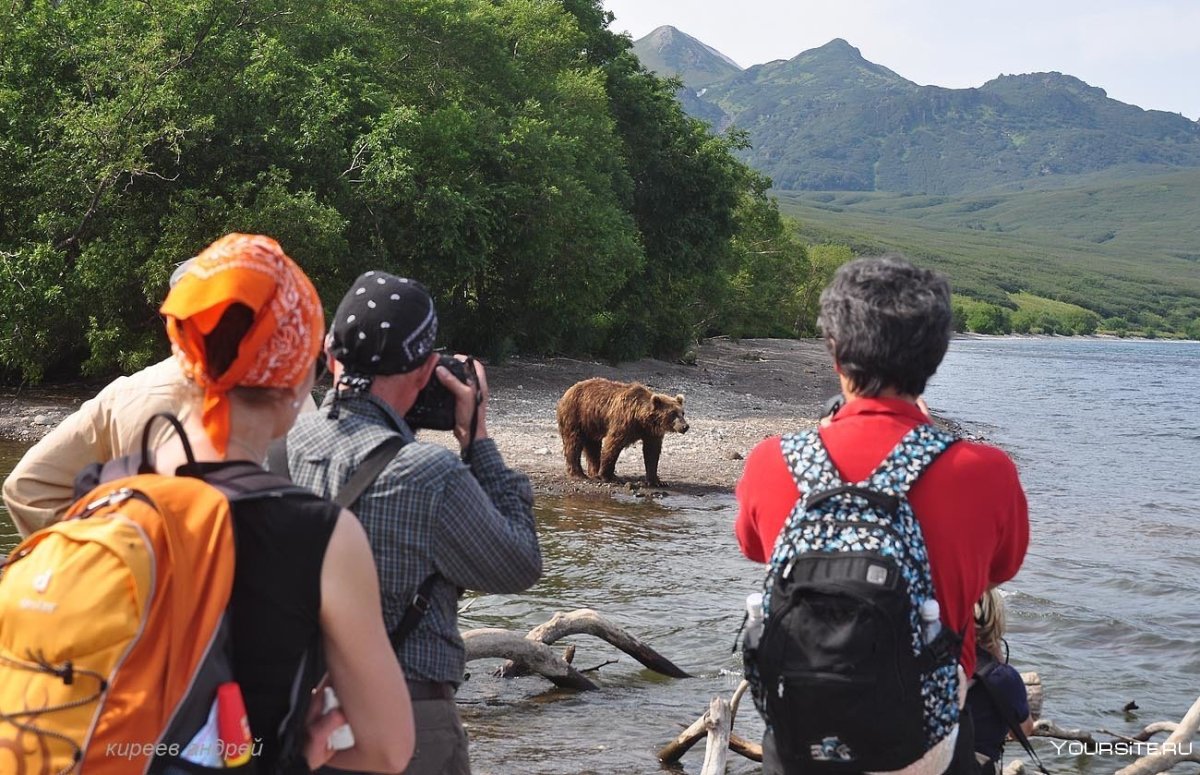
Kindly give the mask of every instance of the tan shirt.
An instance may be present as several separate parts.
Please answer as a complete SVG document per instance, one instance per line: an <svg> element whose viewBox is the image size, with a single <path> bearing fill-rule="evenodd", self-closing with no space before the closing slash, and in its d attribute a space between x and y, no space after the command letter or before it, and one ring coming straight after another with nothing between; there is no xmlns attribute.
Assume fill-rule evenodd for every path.
<svg viewBox="0 0 1200 775"><path fill-rule="evenodd" d="M194 389L172 357L131 375L119 378L110 383L26 452L3 484L3 499L20 534L25 536L60 519L74 500L73 484L76 476L85 466L95 462L104 462L139 450L143 430L147 420L157 412L181 413ZM169 423L159 421L150 440L153 450L173 432Z"/></svg>

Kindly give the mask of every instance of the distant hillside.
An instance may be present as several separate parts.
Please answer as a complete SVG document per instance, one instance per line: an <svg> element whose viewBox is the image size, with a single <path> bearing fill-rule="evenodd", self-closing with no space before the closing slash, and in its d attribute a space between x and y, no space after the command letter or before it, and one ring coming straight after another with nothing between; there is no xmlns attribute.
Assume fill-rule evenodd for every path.
<svg viewBox="0 0 1200 775"><path fill-rule="evenodd" d="M802 230L811 240L847 242L866 255L895 249L950 273L955 290L980 299L1005 304L1010 294L1022 291L1079 305L1106 318L1119 317L1160 330L1181 331L1200 314L1200 176L1200 169L1130 180L1101 177L1076 179L1077 186L1018 192L1000 190L959 197L856 192L778 192L781 210L799 220Z"/></svg>
<svg viewBox="0 0 1200 775"><path fill-rule="evenodd" d="M724 79L741 72L742 68L733 60L711 47L671 26L662 26L635 42L632 49L646 68L664 77L679 76L688 90L695 92L713 82ZM700 109L701 117L711 121L712 115L704 115Z"/></svg>
<svg viewBox="0 0 1200 775"><path fill-rule="evenodd" d="M1108 98L1103 90L1061 73L1003 76L974 89L953 89L917 85L885 67L869 62L848 42L838 39L785 61L777 61L726 74L723 80L707 80L699 94L685 95L685 109L722 129L732 124L748 132L753 147L743 155L755 167L770 176L778 189L878 191L938 194L966 193L1062 175L1080 175L1122 165L1126 170L1200 167L1200 124L1173 113L1143 110ZM649 67L686 71L685 62L723 62L709 47L670 28L661 28L634 45ZM674 66L650 59L665 51L677 52ZM715 64L694 73L716 75L720 69ZM690 87L702 84L695 74L684 77Z"/></svg>

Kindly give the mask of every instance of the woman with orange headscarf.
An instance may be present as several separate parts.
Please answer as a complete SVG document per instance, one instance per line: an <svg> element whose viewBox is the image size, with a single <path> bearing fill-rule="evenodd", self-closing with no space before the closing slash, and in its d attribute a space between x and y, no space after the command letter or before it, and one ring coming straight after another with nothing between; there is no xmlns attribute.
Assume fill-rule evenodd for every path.
<svg viewBox="0 0 1200 775"><path fill-rule="evenodd" d="M251 491L284 489L281 497L240 497L232 501L237 559L231 605L234 672L243 692L252 735L263 742L257 772L304 772L326 763L343 769L403 771L413 751L411 709L406 684L384 629L377 578L366 534L354 515L261 469L269 443L287 433L313 383L324 331L323 311L312 283L272 238L254 235L230 234L209 246L190 265L161 307L176 358L196 388L195 403L183 422L201 474L246 482ZM289 756L283 733L295 677L306 673L300 667L322 651L342 711L315 718L303 759ZM171 474L187 462L181 442L174 438L157 451L155 465L160 473ZM354 747L334 753L324 743L334 728L348 721L353 731ZM309 670L302 690L315 690L318 677Z"/></svg>

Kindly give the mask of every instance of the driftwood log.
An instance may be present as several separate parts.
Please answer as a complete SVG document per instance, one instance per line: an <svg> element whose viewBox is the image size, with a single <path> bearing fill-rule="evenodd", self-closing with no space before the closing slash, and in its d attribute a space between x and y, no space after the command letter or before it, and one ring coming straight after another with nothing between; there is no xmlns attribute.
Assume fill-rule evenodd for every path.
<svg viewBox="0 0 1200 775"><path fill-rule="evenodd" d="M745 739L733 733L732 728L741 699L749 687L748 681L742 680L728 703L719 697L713 699L708 710L673 740L657 752L657 757L662 763L671 764L678 762L700 739L708 735L705 766L714 755L711 747L719 745L753 761L762 762L762 750L760 744ZM719 701L727 711L729 734L724 736L724 744L709 732L717 721L713 711Z"/></svg>
<svg viewBox="0 0 1200 775"><path fill-rule="evenodd" d="M762 762L762 746L736 736L732 730L739 703L749 685L743 679L727 704L720 696L713 699L708 710L672 741L658 751L657 758L666 765L675 763L702 738L708 737L704 769L700 775L723 772L727 749L754 761ZM1119 741L1130 743L1144 743L1156 734L1171 733L1156 752L1140 758L1132 764L1117 771L1116 775L1158 775L1181 763L1200 763L1200 753L1193 751L1192 742L1200 727L1200 698L1198 698L1181 722L1157 722L1147 725L1138 735L1126 736L1103 730L1099 731ZM1092 748L1098 745L1095 735L1087 731L1063 728L1050 719L1039 718L1043 703L1042 685L1038 673L1023 673L1022 678L1026 686L1032 718L1036 719L1032 735L1082 743ZM1033 771L1025 761L1016 758L1004 767L1004 775L1024 775Z"/></svg>
<svg viewBox="0 0 1200 775"><path fill-rule="evenodd" d="M1043 688L1039 674L1035 672L1028 672L1019 674L1026 688L1028 704L1031 718L1036 721L1041 717L1044 699Z"/></svg>
<svg viewBox="0 0 1200 775"><path fill-rule="evenodd" d="M516 633L498 628L480 628L462 633L467 662L484 658L502 658L515 661L528 667L530 671L541 675L552 681L556 686L581 690L597 690L596 685L545 644L529 640Z"/></svg>
<svg viewBox="0 0 1200 775"><path fill-rule="evenodd" d="M1117 775L1154 775L1168 770L1181 762L1200 762L1200 755L1193 753L1192 741L1200 726L1200 698L1198 698L1164 743L1160 752L1141 757L1132 764L1118 771Z"/></svg>
<svg viewBox="0 0 1200 775"><path fill-rule="evenodd" d="M600 638L632 657L651 670L670 677L685 678L691 676L656 651L622 629L608 621L591 609L579 609L568 613L558 612L547 622L534 628L524 637L529 640L549 645L571 635L586 634ZM529 674L528 666L521 664L519 660L510 660L497 671L497 675L507 677Z"/></svg>
<svg viewBox="0 0 1200 775"><path fill-rule="evenodd" d="M1200 729L1200 698L1198 698L1180 722L1156 722L1146 725L1142 731L1131 737L1102 729L1096 733L1106 735L1120 743L1144 744L1157 734L1169 733L1168 738L1156 747L1157 751L1140 757L1131 764L1117 771L1115 775L1156 775L1167 771L1181 763L1200 763L1200 753L1193 751L1193 739ZM1064 728L1045 718L1036 721L1032 735L1074 742L1080 742L1092 750L1101 749L1112 742L1099 742L1093 734L1084 730ZM1017 759L1005 766L1004 775L1021 775L1032 770L1024 761Z"/></svg>
<svg viewBox="0 0 1200 775"><path fill-rule="evenodd" d="M701 775L724 775L726 767L731 731L731 717L729 703L721 697L714 697L706 714L707 742L704 762L701 771Z"/></svg>
<svg viewBox="0 0 1200 775"><path fill-rule="evenodd" d="M581 609L565 613L555 613L551 619L525 635L501 629L483 628L466 631L462 634L467 662L485 658L500 658L508 660L498 675L517 675L540 674L560 687L581 690L593 690L599 687L570 664L575 652L575 646L570 644L562 657L549 646L566 636L584 634L600 638L636 659L647 668L671 677L690 677L687 673L625 630L608 621L591 609Z"/></svg>

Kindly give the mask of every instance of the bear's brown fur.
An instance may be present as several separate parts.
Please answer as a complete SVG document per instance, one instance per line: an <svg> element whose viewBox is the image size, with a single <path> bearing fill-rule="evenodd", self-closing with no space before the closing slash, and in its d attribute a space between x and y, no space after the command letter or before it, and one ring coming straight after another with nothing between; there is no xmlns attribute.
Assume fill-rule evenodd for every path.
<svg viewBox="0 0 1200 775"><path fill-rule="evenodd" d="M588 462L588 474L611 482L615 477L615 465L622 450L636 441L642 441L647 483L652 486L661 486L657 473L664 435L669 432L685 433L689 427L684 415L684 397L681 393L675 397L654 393L640 383L623 383L601 378L593 378L576 383L568 389L557 404L557 417L569 477L585 477L580 461L581 453L586 454Z"/></svg>

